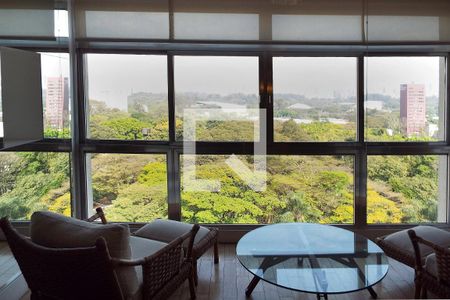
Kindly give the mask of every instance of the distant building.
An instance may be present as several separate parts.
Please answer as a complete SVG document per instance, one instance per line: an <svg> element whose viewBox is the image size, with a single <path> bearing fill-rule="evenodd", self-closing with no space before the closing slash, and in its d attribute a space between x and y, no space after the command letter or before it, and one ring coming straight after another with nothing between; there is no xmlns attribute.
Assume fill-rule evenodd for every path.
<svg viewBox="0 0 450 300"><path fill-rule="evenodd" d="M383 110L383 102L381 101L371 100L367 100L365 103L366 109L381 110Z"/></svg>
<svg viewBox="0 0 450 300"><path fill-rule="evenodd" d="M426 111L425 88L424 84L400 84L400 118L402 126L403 131L407 136L416 135L424 133L426 126Z"/></svg>
<svg viewBox="0 0 450 300"><path fill-rule="evenodd" d="M64 125L64 118L68 116L69 95L68 82L68 77L47 77L46 102L46 111L45 113L46 117L46 121L50 126L52 128L59 129L63 129Z"/></svg>

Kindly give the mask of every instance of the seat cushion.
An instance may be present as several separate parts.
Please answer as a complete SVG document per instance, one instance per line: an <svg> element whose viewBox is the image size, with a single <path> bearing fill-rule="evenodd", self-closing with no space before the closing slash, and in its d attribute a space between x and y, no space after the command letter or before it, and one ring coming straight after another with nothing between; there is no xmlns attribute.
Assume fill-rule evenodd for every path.
<svg viewBox="0 0 450 300"><path fill-rule="evenodd" d="M425 259L425 270L429 272L429 273L437 278L438 275L437 270L436 256L434 252L433 254L428 255Z"/></svg>
<svg viewBox="0 0 450 300"><path fill-rule="evenodd" d="M94 246L96 241L99 237L103 237L106 241L111 257L122 259L130 259L132 256L132 250L130 246L130 235L128 225L114 224L103 225L94 223L90 223L50 212L34 212L31 218L31 226L30 228L32 241L40 245L52 248L65 248L88 247ZM126 299L133 299L129 296L136 294L139 288L138 280L135 268L131 267L122 267L115 270L123 293Z"/></svg>
<svg viewBox="0 0 450 300"><path fill-rule="evenodd" d="M412 228L415 232L417 236L421 237L433 243L443 247L450 247L450 232L431 226L417 226ZM391 247L393 247L403 252L407 255L414 257L414 251L412 243L407 232L409 230L404 230L391 234L384 238L383 243L387 244ZM421 244L420 247L421 257L424 259L434 251L431 248L425 245Z"/></svg>
<svg viewBox="0 0 450 300"><path fill-rule="evenodd" d="M130 238L131 254L132 259L140 259L153 254L167 245L167 243L160 242L144 238L131 236ZM142 299L143 295L142 286L143 288L143 274L141 266L136 266L135 269L137 275L137 279L139 288L134 295L130 295L130 299Z"/></svg>
<svg viewBox="0 0 450 300"><path fill-rule="evenodd" d="M147 224L135 232L135 235L146 238L161 241L167 243L169 243L180 236L188 232L192 229L193 225L177 221L161 219L157 219ZM202 240L210 231L207 227L200 226L199 230L196 235L194 242L194 246Z"/></svg>

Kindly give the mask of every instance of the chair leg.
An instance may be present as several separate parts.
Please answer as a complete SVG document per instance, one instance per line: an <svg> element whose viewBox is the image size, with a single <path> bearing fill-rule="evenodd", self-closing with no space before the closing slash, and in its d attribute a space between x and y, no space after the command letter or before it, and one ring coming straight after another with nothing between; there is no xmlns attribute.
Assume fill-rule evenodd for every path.
<svg viewBox="0 0 450 300"><path fill-rule="evenodd" d="M416 280L415 289L415 294L414 298L417 299L419 299L421 295L421 283L417 281Z"/></svg>
<svg viewBox="0 0 450 300"><path fill-rule="evenodd" d="M194 279L194 274L192 273L190 277L189 275L189 282L190 294L191 300L197 299L196 298L195 286Z"/></svg>
<svg viewBox="0 0 450 300"><path fill-rule="evenodd" d="M216 241L214 243L214 264L217 264L219 262L218 243L217 238Z"/></svg>
<svg viewBox="0 0 450 300"><path fill-rule="evenodd" d="M421 292L421 297L419 298L423 299L427 299L427 289L424 287L422 287Z"/></svg>
<svg viewBox="0 0 450 300"><path fill-rule="evenodd" d="M38 294L38 293L31 291L30 298L30 300L39 300L40 298Z"/></svg>
<svg viewBox="0 0 450 300"><path fill-rule="evenodd" d="M194 259L193 262L193 277L195 285L196 287L198 284L198 276L197 263L197 259Z"/></svg>

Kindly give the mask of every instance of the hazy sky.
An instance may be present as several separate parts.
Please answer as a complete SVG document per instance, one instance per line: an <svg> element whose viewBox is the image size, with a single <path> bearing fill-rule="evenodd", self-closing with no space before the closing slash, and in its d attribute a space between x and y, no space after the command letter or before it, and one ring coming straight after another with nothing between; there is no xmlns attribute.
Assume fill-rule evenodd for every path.
<svg viewBox="0 0 450 300"><path fill-rule="evenodd" d="M89 54L87 59L88 75L87 81L89 98L107 102L109 106L125 109L127 105L127 96L134 92L167 93L167 76L166 57L155 55L141 55ZM274 59L274 93L289 93L300 94L310 97L332 97L336 94L344 97L356 95L356 58L295 58L281 57ZM175 91L179 93L184 92L215 93L224 95L234 93L258 94L258 57L213 57L177 56L175 60ZM401 83L420 83L425 84L427 96L438 95L439 87L439 57L390 57L386 58L372 57L367 59L365 64L367 87L368 93L380 93L399 98L399 88ZM69 76L68 54L43 54L42 58L44 85L46 76Z"/></svg>

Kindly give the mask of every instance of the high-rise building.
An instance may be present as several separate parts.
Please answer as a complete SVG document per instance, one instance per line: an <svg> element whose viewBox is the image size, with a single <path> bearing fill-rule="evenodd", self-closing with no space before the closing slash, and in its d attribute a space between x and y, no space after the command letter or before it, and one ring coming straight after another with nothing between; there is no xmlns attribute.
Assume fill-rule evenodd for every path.
<svg viewBox="0 0 450 300"><path fill-rule="evenodd" d="M68 115L68 102L69 97L68 82L68 77L47 77L46 104L46 112L45 112L47 124L52 128L57 129L63 129L64 124L64 120Z"/></svg>
<svg viewBox="0 0 450 300"><path fill-rule="evenodd" d="M423 84L400 84L400 116L402 128L404 133L408 136L423 134L426 128L426 110L425 87Z"/></svg>

